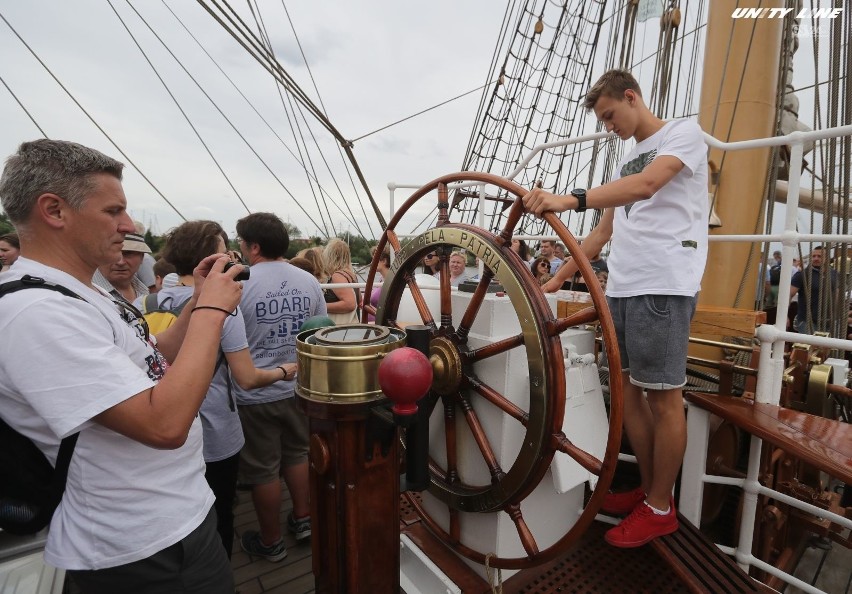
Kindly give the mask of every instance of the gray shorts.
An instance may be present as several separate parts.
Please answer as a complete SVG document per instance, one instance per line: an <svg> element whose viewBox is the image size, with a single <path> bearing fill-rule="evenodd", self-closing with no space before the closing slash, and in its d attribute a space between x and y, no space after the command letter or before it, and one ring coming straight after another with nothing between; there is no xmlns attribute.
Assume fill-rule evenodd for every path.
<svg viewBox="0 0 852 594"><path fill-rule="evenodd" d="M614 321L621 361L622 371L629 371L630 382L645 389L662 390L683 387L686 382L686 370L687 352L690 324L696 308L697 296L663 295L643 295L623 298L606 297Z"/></svg>
<svg viewBox="0 0 852 594"><path fill-rule="evenodd" d="M287 468L307 461L309 433L308 418L299 408L295 396L281 400L260 404L239 406L238 409L245 437L245 444L241 452L239 474L240 482L250 485L265 484L278 480L281 467Z"/></svg>

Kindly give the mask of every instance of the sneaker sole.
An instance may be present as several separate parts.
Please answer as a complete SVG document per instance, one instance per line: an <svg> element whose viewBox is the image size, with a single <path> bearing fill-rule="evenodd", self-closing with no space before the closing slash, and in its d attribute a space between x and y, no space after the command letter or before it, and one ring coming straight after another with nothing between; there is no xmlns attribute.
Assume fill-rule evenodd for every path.
<svg viewBox="0 0 852 594"><path fill-rule="evenodd" d="M605 534L604 538L607 543L617 548L636 548L644 545L657 538L671 534L677 531L680 525L675 525L674 527L658 534L655 534L639 541L623 542L614 542Z"/></svg>
<svg viewBox="0 0 852 594"><path fill-rule="evenodd" d="M267 560L271 562L278 562L286 558L289 552L285 549L280 554L276 555L267 555L253 551L251 551L245 547L240 540L240 546L243 551L252 556L262 558Z"/></svg>
<svg viewBox="0 0 852 594"><path fill-rule="evenodd" d="M312 532L309 530L299 533L291 532L293 535L296 541L302 541L311 537Z"/></svg>

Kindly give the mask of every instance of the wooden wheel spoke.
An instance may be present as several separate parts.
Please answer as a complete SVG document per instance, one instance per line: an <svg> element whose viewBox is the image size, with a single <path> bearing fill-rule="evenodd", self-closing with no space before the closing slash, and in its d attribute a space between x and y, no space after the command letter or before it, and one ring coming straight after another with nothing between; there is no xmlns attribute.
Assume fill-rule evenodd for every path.
<svg viewBox="0 0 852 594"><path fill-rule="evenodd" d="M461 540L461 527L460 514L457 509L449 508L449 535L452 543L459 543Z"/></svg>
<svg viewBox="0 0 852 594"><path fill-rule="evenodd" d="M449 268L449 254L442 254L440 266L440 303L441 329L447 329L451 328L452 324L451 274Z"/></svg>
<svg viewBox="0 0 852 594"><path fill-rule="evenodd" d="M507 506L504 510L508 514L515 524L521 542L524 549L528 556L532 556L539 553L539 548L532 534L523 517L519 504L513 504Z"/></svg>
<svg viewBox="0 0 852 594"><path fill-rule="evenodd" d="M452 397L442 397L444 408L444 420L445 436L446 456L447 460L446 469L446 482L451 485L458 483L459 479L457 461L457 433L455 421L456 413L455 403Z"/></svg>
<svg viewBox="0 0 852 594"><path fill-rule="evenodd" d="M460 352L465 364L476 362L508 351L524 344L524 338L522 333L493 343L487 346L471 350L464 352Z"/></svg>
<svg viewBox="0 0 852 594"><path fill-rule="evenodd" d="M554 435L554 447L555 449L568 455L585 469L599 477L603 469L603 463L593 455L580 448L571 442L562 432Z"/></svg>
<svg viewBox="0 0 852 594"><path fill-rule="evenodd" d="M518 196L515 200L511 207L504 227L498 237L498 241L502 241L504 246L510 246L514 230L524 213L524 208L522 200L522 197Z"/></svg>
<svg viewBox="0 0 852 594"><path fill-rule="evenodd" d="M529 414L521 409L501 394L486 384L480 381L477 377L470 375L466 375L465 378L469 386L477 393L496 406L505 413L519 421L525 428L529 420Z"/></svg>
<svg viewBox="0 0 852 594"><path fill-rule="evenodd" d="M414 275L409 272L405 274L405 281L410 291L420 316L424 324L430 327L433 331L437 329L436 325L422 292L415 279Z"/></svg>
<svg viewBox="0 0 852 594"><path fill-rule="evenodd" d="M385 231L388 241L395 252L398 253L401 249L401 245L399 241L398 237L394 230L389 229Z"/></svg>
<svg viewBox="0 0 852 594"><path fill-rule="evenodd" d="M482 276L461 321L456 333L462 343L466 342L469 331L477 315L487 293L488 287L494 275L492 271L486 268L483 272Z"/></svg>
<svg viewBox="0 0 852 594"><path fill-rule="evenodd" d="M440 183L437 185L438 203L437 202L438 210L437 225L446 224L449 220L449 213L448 215L449 206L448 189L446 183Z"/></svg>
<svg viewBox="0 0 852 594"><path fill-rule="evenodd" d="M485 433L478 416L472 406L468 398L458 393L457 399L470 429L473 437L482 455L491 475L492 484L497 484L506 475L497 461L496 456Z"/></svg>
<svg viewBox="0 0 852 594"><path fill-rule="evenodd" d="M589 306L566 317L557 319L548 323L548 331L551 336L560 334L570 327L578 326L595 322L599 320L599 314L594 306Z"/></svg>

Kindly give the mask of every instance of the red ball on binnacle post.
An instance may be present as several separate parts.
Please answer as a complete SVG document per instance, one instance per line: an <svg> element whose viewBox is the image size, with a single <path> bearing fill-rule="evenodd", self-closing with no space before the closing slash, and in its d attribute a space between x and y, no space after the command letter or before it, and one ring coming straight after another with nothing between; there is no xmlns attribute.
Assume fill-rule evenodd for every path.
<svg viewBox="0 0 852 594"><path fill-rule="evenodd" d="M418 350L408 347L401 347L388 354L379 365L378 374L379 385L386 396L395 403L392 409L395 414L404 416L416 414L418 408L416 402L426 394L432 383L433 374L431 365L427 357Z"/></svg>

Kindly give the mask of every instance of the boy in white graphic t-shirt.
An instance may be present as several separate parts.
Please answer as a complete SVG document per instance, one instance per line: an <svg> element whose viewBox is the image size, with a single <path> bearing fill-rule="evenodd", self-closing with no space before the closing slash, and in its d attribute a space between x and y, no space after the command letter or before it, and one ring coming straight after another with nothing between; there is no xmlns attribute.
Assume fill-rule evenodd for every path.
<svg viewBox="0 0 852 594"><path fill-rule="evenodd" d="M708 216L706 148L700 127L690 120L662 121L646 107L636 80L628 71L612 70L605 73L590 90L584 103L609 130L624 140L634 138L636 145L620 162L610 182L590 190L576 189L566 196L555 195L537 187L522 198L527 209L538 216L547 211L605 209L600 222L581 245L584 254L592 258L612 238L606 294L618 337L624 387L624 425L639 464L643 485L626 493L609 493L601 509L606 512L628 516L604 536L610 544L620 547L638 547L657 537L677 531L678 522L671 495L686 445L686 429L681 390L686 381L686 354L689 332L707 256ZM578 268L570 258L543 288L548 292L556 291Z"/></svg>

